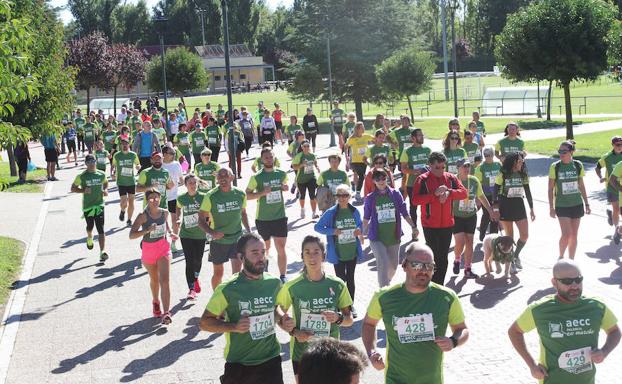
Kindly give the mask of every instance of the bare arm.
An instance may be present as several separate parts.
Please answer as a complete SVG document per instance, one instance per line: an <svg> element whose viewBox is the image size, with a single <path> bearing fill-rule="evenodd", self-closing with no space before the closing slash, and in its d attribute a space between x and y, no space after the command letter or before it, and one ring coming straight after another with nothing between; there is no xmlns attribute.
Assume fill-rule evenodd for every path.
<svg viewBox="0 0 622 384"><path fill-rule="evenodd" d="M233 323L225 321L220 319L220 316L213 314L206 309L203 314L200 321L200 330L215 333L235 332L242 333L248 331L250 324L248 318L241 318L239 323ZM246 328L241 324L242 320L246 321L243 323L247 323Z"/></svg>
<svg viewBox="0 0 622 384"><path fill-rule="evenodd" d="M129 234L129 238L131 239L135 239L143 236L150 232L151 232L151 228L145 230L141 230L139 229L144 223L146 218L145 217L144 213L140 213L136 218L133 223Z"/></svg>
<svg viewBox="0 0 622 384"><path fill-rule="evenodd" d="M255 191L248 188L247 188L245 192L248 200L252 200L262 198L260 197L267 196L271 191L271 189L265 187L262 191L258 192L253 192Z"/></svg>
<svg viewBox="0 0 622 384"><path fill-rule="evenodd" d="M549 178L548 185L548 199L549 207L551 214L553 218L555 217L554 212L554 190L556 182L555 179L553 179Z"/></svg>
<svg viewBox="0 0 622 384"><path fill-rule="evenodd" d="M543 379L547 374L546 369L537 363L527 349L523 332L522 331L515 322L514 322L508 331L508 335L512 344L514 348L521 357L525 362L529 368L533 377L539 379Z"/></svg>
<svg viewBox="0 0 622 384"><path fill-rule="evenodd" d="M612 175L609 178L609 186L610 186L618 192L620 192L620 184L619 180L616 176Z"/></svg>
<svg viewBox="0 0 622 384"><path fill-rule="evenodd" d="M363 321L363 323L361 335L364 347L371 362L373 367L378 370L384 369L385 365L382 357L380 353L375 350L376 342L376 328L379 320L373 319L368 316L366 316Z"/></svg>
<svg viewBox="0 0 622 384"><path fill-rule="evenodd" d="M618 326L614 324L610 329L606 330L607 336L605 343L602 348L592 351L592 360L596 363L601 363L611 352L619 344L621 337L621 332Z"/></svg>
<svg viewBox="0 0 622 384"><path fill-rule="evenodd" d="M242 219L242 223L244 227L247 232L250 232L250 227L248 217L246 210L247 209L242 209L241 213Z"/></svg>

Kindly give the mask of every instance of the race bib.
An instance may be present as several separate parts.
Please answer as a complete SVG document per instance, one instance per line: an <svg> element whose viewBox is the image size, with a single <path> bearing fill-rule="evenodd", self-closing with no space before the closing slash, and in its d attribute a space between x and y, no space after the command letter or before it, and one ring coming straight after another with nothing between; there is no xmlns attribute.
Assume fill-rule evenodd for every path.
<svg viewBox="0 0 622 384"><path fill-rule="evenodd" d="M98 157L97 159L97 163L100 164L106 164L106 160L108 160L104 157Z"/></svg>
<svg viewBox="0 0 622 384"><path fill-rule="evenodd" d="M195 139L195 144L197 147L201 147L204 146L204 142L203 138L199 138Z"/></svg>
<svg viewBox="0 0 622 384"><path fill-rule="evenodd" d="M264 128L272 129L274 127L271 121L266 121L264 124Z"/></svg>
<svg viewBox="0 0 622 384"><path fill-rule="evenodd" d="M165 236L166 230L166 223L159 225L156 226L155 230L151 231L150 234L150 238L154 239L157 238L161 238Z"/></svg>
<svg viewBox="0 0 622 384"><path fill-rule="evenodd" d="M347 244L354 243L355 241L355 237L354 233L355 229L342 229L340 234L338 236L338 243L341 244Z"/></svg>
<svg viewBox="0 0 622 384"><path fill-rule="evenodd" d="M496 182L496 176L489 176L488 179L489 186L494 186Z"/></svg>
<svg viewBox="0 0 622 384"><path fill-rule="evenodd" d="M188 139L187 137L183 137L180 139L180 143L183 145L188 145L189 143Z"/></svg>
<svg viewBox="0 0 622 384"><path fill-rule="evenodd" d="M453 164L452 165L448 165L448 172L453 174L457 174L458 173L458 169L457 165Z"/></svg>
<svg viewBox="0 0 622 384"><path fill-rule="evenodd" d="M276 204L281 202L281 195L282 197L281 191L271 191L266 197L266 203L269 204Z"/></svg>
<svg viewBox="0 0 622 384"><path fill-rule="evenodd" d="M578 349L566 351L561 354L558 359L558 364L560 368L572 374L579 374L587 371L592 370L591 351L591 347L587 347Z"/></svg>
<svg viewBox="0 0 622 384"><path fill-rule="evenodd" d="M339 115L340 116L335 116L334 118L334 122L337 124L342 124L343 122L343 117Z"/></svg>
<svg viewBox="0 0 622 384"><path fill-rule="evenodd" d="M249 316L250 324L250 330L249 330L252 340L259 340L267 337L275 333L274 324L274 314L275 313L271 312L263 315L253 316Z"/></svg>
<svg viewBox="0 0 622 384"><path fill-rule="evenodd" d="M263 130L263 135L271 135L272 133L272 131L270 130Z"/></svg>
<svg viewBox="0 0 622 384"><path fill-rule="evenodd" d="M571 181L567 182L563 182L561 183L562 189L562 194L565 195L575 194L579 192L578 183L578 181Z"/></svg>
<svg viewBox="0 0 622 384"><path fill-rule="evenodd" d="M397 318L395 328L397 332L400 343L411 343L427 341L433 341L435 338L433 318L432 314L424 314L421 315Z"/></svg>
<svg viewBox="0 0 622 384"><path fill-rule="evenodd" d="M522 198L523 196L524 189L521 185L520 187L512 187L508 188L507 195L508 198Z"/></svg>
<svg viewBox="0 0 622 384"><path fill-rule="evenodd" d="M209 137L208 140L208 144L215 144L213 145L217 144L217 138L213 137Z"/></svg>
<svg viewBox="0 0 622 384"><path fill-rule="evenodd" d="M301 312L300 327L301 330L313 333L316 337L326 337L330 336L330 324L322 314L313 314L305 312Z"/></svg>
<svg viewBox="0 0 622 384"><path fill-rule="evenodd" d="M166 191L166 187L164 184L160 184L156 182L152 182L152 187L156 189L161 194L159 195L164 196L164 194Z"/></svg>
<svg viewBox="0 0 622 384"><path fill-rule="evenodd" d="M121 170L121 176L128 177L132 177L133 175L133 168L127 167L122 167Z"/></svg>
<svg viewBox="0 0 622 384"><path fill-rule="evenodd" d="M204 180L205 183L208 189L212 189L213 187L213 185L212 180Z"/></svg>
<svg viewBox="0 0 622 384"><path fill-rule="evenodd" d="M310 128L314 128L315 126L315 122L308 122L308 127Z"/></svg>
<svg viewBox="0 0 622 384"><path fill-rule="evenodd" d="M466 199L464 200L460 200L459 203L459 210L465 212L471 212L476 210L476 201L473 199Z"/></svg>
<svg viewBox="0 0 622 384"><path fill-rule="evenodd" d="M395 210L393 209L383 209L378 211L378 222L381 223L387 223L394 222L396 221L395 216Z"/></svg>
<svg viewBox="0 0 622 384"><path fill-rule="evenodd" d="M183 220L184 218L184 224L186 228L193 228L198 226L198 221L199 217L198 212L194 214L188 215L184 215Z"/></svg>
<svg viewBox="0 0 622 384"><path fill-rule="evenodd" d="M313 164L314 163L310 162L305 165L304 168L304 173L307 174L312 174L313 172Z"/></svg>
<svg viewBox="0 0 622 384"><path fill-rule="evenodd" d="M365 154L367 148L363 147L362 147L358 149L358 154L362 156L363 155Z"/></svg>
<svg viewBox="0 0 622 384"><path fill-rule="evenodd" d="M333 195L337 194L336 193L336 189L339 184L340 186L340 183L336 183L329 181L327 183L330 190Z"/></svg>

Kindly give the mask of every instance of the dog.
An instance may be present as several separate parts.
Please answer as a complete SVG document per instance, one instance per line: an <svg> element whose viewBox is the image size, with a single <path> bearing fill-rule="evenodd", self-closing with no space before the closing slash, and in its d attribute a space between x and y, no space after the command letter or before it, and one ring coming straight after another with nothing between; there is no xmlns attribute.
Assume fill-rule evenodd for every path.
<svg viewBox="0 0 622 384"><path fill-rule="evenodd" d="M496 272L498 275L501 271L500 262L505 264L504 274L505 278L509 278L510 268L511 263L514 258L514 246L515 244L512 237L498 234L487 234L483 241L484 263L486 274L492 274L492 261L494 260L496 264Z"/></svg>

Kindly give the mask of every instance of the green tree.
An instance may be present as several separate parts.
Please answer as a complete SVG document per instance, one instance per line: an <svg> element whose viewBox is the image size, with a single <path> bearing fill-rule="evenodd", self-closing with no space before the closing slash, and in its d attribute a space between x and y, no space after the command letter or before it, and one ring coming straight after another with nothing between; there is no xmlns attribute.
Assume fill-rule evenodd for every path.
<svg viewBox="0 0 622 384"><path fill-rule="evenodd" d="M112 11L112 24L111 28L112 36L111 41L114 43L123 43L140 46L145 45L151 38L150 34L153 28L145 0L140 0L135 4L131 4L125 3L118 6Z"/></svg>
<svg viewBox="0 0 622 384"><path fill-rule="evenodd" d="M417 48L413 47L406 50L397 52L376 67L376 76L379 82L381 90L387 95L401 98L406 97L408 102L411 118L414 121L414 116L411 101L411 96L419 94L431 88L433 74L436 66L430 53L421 51Z"/></svg>
<svg viewBox="0 0 622 384"><path fill-rule="evenodd" d="M611 5L601 0L543 0L531 4L509 18L508 22L502 32L497 38L495 54L499 62L504 68L504 73L511 79L517 81L533 81L544 80L555 81L563 88L565 100L567 139L573 139L571 98L570 93L570 83L575 80L582 81L595 80L607 66L607 35L613 20L614 10Z"/></svg>
<svg viewBox="0 0 622 384"><path fill-rule="evenodd" d="M68 0L67 5L79 27L80 37L91 34L98 31L103 33L108 39L112 39L113 35L112 30L112 18L113 12L120 2L120 0Z"/></svg>
<svg viewBox="0 0 622 384"><path fill-rule="evenodd" d="M183 100L186 91L191 90L204 90L208 87L209 79L208 75L199 56L191 52L186 47L177 47L179 48L170 49L165 52L165 62L167 87L170 92L178 96ZM150 89L158 91L163 91L162 82L162 71L161 58L157 56L151 59L147 66L147 84Z"/></svg>
<svg viewBox="0 0 622 384"><path fill-rule="evenodd" d="M145 68L147 60L142 51L131 45L125 44L112 44L110 57L114 60L112 76L109 80L113 88L114 94L113 109L116 116L117 106L117 92L119 86L123 87L129 91L136 83L141 82L145 79Z"/></svg>
<svg viewBox="0 0 622 384"><path fill-rule="evenodd" d="M622 21L618 20L615 20L609 33L608 38L609 46L608 57L608 61L610 65L614 65L618 66L622 65Z"/></svg>
<svg viewBox="0 0 622 384"><path fill-rule="evenodd" d="M292 27L291 18L293 12L283 7L279 7L272 13L268 13L260 19L262 20L258 28L257 35L257 53L262 55L265 62L274 65L276 74L278 79L284 79L283 73L289 58L292 54L292 48L288 40Z"/></svg>
<svg viewBox="0 0 622 384"><path fill-rule="evenodd" d="M152 31L150 43L154 44L158 43L158 32L164 32L164 36L165 44L172 44L190 46L197 46L202 45L202 39L201 22L198 10L201 9L205 10L204 25L206 44L216 44L220 42L222 35L222 18L220 8L220 2L217 0L160 0L156 8L168 19L167 25L163 31Z"/></svg>

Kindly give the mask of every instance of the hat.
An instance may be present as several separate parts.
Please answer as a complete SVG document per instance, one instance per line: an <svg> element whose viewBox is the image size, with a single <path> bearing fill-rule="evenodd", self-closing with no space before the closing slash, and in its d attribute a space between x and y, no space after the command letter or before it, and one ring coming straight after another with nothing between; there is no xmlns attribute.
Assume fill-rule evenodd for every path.
<svg viewBox="0 0 622 384"><path fill-rule="evenodd" d="M613 136L611 140L612 144L616 144L617 143L622 142L622 137L620 136Z"/></svg>
<svg viewBox="0 0 622 384"><path fill-rule="evenodd" d="M162 153L158 152L159 151L155 151L151 154L151 158L158 157L162 158L163 157Z"/></svg>
<svg viewBox="0 0 622 384"><path fill-rule="evenodd" d="M457 164L458 167L461 167L466 164L471 164L471 162L469 158L462 158L464 159L459 159L456 164Z"/></svg>
<svg viewBox="0 0 622 384"><path fill-rule="evenodd" d="M85 163L95 163L96 161L95 155L89 154L85 156Z"/></svg>

